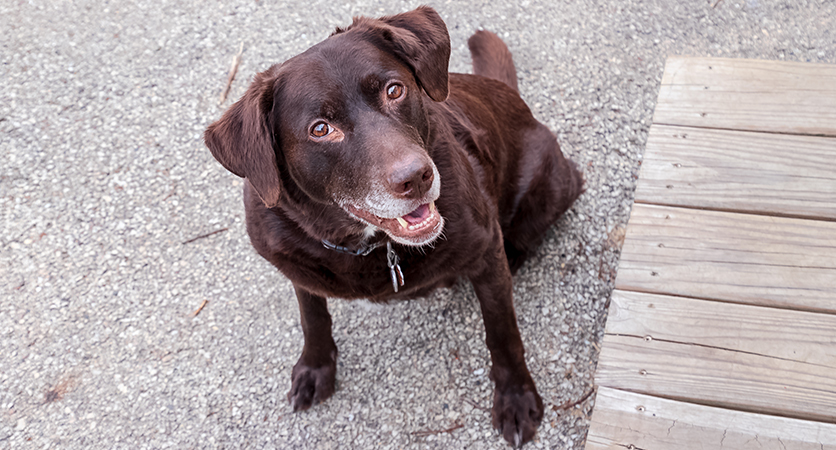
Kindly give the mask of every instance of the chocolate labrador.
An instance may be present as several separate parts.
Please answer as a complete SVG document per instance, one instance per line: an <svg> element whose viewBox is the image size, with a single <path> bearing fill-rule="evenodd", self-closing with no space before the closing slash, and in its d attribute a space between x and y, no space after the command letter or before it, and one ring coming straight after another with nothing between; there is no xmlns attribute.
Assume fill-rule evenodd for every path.
<svg viewBox="0 0 836 450"><path fill-rule="evenodd" d="M576 167L563 156L554 135L534 118L519 94L511 53L496 35L482 30L469 39L475 75L447 73L451 42L444 22L432 8L422 7L410 12L380 19L355 18L352 24L301 54L256 75L243 97L205 131L205 141L215 158L231 172L243 178L247 228L253 247L293 282L300 310L305 348L292 371L292 384L288 397L294 410L304 410L334 394L337 352L326 297L384 302L421 296L440 286L450 286L459 275L471 280L480 304L492 363L490 375L495 384L492 423L510 443L518 445L531 439L543 415L543 404L526 365L512 299L512 275L540 243L545 232L582 192L583 180Z"/></svg>

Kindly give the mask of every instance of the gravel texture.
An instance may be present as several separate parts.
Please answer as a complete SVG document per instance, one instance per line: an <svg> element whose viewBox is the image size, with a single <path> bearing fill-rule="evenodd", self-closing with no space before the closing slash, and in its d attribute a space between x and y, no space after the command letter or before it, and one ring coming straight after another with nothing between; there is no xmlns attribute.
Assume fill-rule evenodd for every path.
<svg viewBox="0 0 836 450"><path fill-rule="evenodd" d="M326 1L4 1L0 1L0 272L0 448L131 448L487 449L508 447L490 427L491 388L482 321L471 285L464 282L428 297L382 307L362 302L331 301L336 341L341 351L336 395L307 412L293 414L286 401L291 369L303 343L292 285L252 250L245 232L240 181L217 164L202 143L202 131L242 94L255 73L306 49L355 15L377 16L410 10L420 3L394 0ZM831 0L676 0L475 2L432 2L449 26L452 42L451 71L470 71L466 40L479 27L499 32L514 53L522 93L537 117L558 133L564 151L584 170L588 189L515 278L515 300L530 369L548 409L532 448L582 449L595 396L573 405L590 391L621 244L666 55L705 55L835 63L836 59L836 4ZM243 41L243 58L227 102L217 106L231 61Z"/></svg>

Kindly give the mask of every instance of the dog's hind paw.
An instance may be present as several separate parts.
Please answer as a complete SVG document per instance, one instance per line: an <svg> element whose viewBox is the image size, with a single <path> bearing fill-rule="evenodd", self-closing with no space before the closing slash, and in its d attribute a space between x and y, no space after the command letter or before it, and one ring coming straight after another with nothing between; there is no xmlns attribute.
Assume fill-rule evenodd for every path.
<svg viewBox="0 0 836 450"><path fill-rule="evenodd" d="M334 363L323 366L313 367L303 364L301 360L294 367L292 373L292 385L287 397L291 405L294 412L308 409L313 405L321 402L333 395L335 388L336 363Z"/></svg>
<svg viewBox="0 0 836 450"><path fill-rule="evenodd" d="M533 438L543 416L543 405L540 397L536 390L531 390L524 387L521 393L518 389L509 389L504 392L495 391L492 413L492 424L514 448L518 448Z"/></svg>

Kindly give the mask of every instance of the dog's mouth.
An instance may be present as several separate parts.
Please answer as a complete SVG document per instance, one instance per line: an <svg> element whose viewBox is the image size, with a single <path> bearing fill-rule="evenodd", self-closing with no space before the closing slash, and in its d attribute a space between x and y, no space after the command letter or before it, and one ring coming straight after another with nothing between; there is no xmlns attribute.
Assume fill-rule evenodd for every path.
<svg viewBox="0 0 836 450"><path fill-rule="evenodd" d="M443 219L437 209L433 200L428 203L422 204L412 211L402 216L394 218L382 218L371 213L355 207L349 207L351 213L362 220L385 231L395 242L405 245L420 246L433 242L440 234L443 228Z"/></svg>

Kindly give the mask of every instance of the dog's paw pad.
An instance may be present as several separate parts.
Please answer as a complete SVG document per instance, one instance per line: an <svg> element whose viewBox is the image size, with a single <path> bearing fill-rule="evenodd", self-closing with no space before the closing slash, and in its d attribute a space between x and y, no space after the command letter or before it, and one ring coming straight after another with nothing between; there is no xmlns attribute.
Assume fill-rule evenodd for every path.
<svg viewBox="0 0 836 450"><path fill-rule="evenodd" d="M495 392L494 403L492 410L492 419L493 425L514 448L518 448L533 438L543 416L543 408L542 401L536 391L526 389L521 392L508 391L504 392Z"/></svg>
<svg viewBox="0 0 836 450"><path fill-rule="evenodd" d="M298 362L294 368L292 374L292 385L287 397L291 405L294 412L308 409L313 405L322 402L331 396L335 390L335 379L336 369L335 365L329 365L317 367L311 367Z"/></svg>

